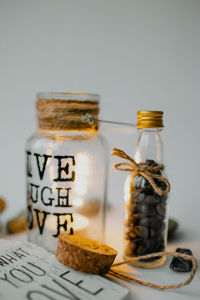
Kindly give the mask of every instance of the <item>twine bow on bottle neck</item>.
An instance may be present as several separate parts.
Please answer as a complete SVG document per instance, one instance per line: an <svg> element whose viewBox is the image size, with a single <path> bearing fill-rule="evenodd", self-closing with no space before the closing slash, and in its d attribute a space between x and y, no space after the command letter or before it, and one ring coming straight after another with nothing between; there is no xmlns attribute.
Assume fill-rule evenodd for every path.
<svg viewBox="0 0 200 300"><path fill-rule="evenodd" d="M129 163L118 163L114 165L114 168L119 171L128 171L134 173L134 176L139 175L140 175L146 179L150 184L153 188L157 194L162 195L167 194L170 190L170 184L168 180L164 177L161 175L154 173L156 172L164 170L164 166L163 164L159 164L156 166L149 166L144 163L138 163L132 158L126 154L123 150L114 147L112 155L115 156L125 159L129 161ZM165 188L161 187L163 186L158 185L159 182L164 182L165 184Z"/></svg>

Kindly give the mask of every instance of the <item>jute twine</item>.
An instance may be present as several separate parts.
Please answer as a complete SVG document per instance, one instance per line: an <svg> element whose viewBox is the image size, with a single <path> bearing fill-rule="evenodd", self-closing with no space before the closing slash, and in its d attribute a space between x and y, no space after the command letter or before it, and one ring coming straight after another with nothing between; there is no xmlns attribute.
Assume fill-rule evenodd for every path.
<svg viewBox="0 0 200 300"><path fill-rule="evenodd" d="M114 147L112 155L115 156L125 159L129 161L129 163L119 163L114 165L115 169L119 171L127 171L132 172L134 176L139 175L143 176L151 185L157 194L162 195L167 194L170 190L170 184L168 180L164 177L161 175L156 174L153 172L165 170L164 169L164 165L160 164L156 166L147 166L146 164L142 163L136 163L136 161L125 153L123 150ZM154 179L158 179L157 180L165 183L166 188L164 190L162 187L158 186Z"/></svg>
<svg viewBox="0 0 200 300"><path fill-rule="evenodd" d="M71 100L47 99L39 98L36 104L37 112L38 126L40 130L73 130L77 131L90 130L98 130L98 123L99 103L98 101L88 100L83 101ZM94 122L91 124L85 120L85 114L90 114L94 116Z"/></svg>
<svg viewBox="0 0 200 300"><path fill-rule="evenodd" d="M182 287L190 283L194 277L197 267L197 263L195 257L190 255L176 252L164 251L166 252L160 252L136 257L125 260L118 263L113 264L110 270L109 275L128 280L133 281L142 285L151 287L156 289L159 290L173 289ZM151 282L145 281L134 276L126 274L123 273L118 270L115 270L115 267L128 263L129 263L143 259L148 259L153 257L157 257L158 256L172 256L189 260L191 260L193 265L189 278L183 282L179 283L179 284L159 285Z"/></svg>
<svg viewBox="0 0 200 300"><path fill-rule="evenodd" d="M160 290L179 288L190 283L192 280L196 271L197 267L196 259L193 256L186 254L175 252L164 251L164 252L151 253L151 254L134 257L132 257L126 260L113 264L109 273L110 275L129 280L136 282L140 284L154 288ZM193 265L189 278L183 282L177 284L163 285L159 285L151 282L145 281L134 276L122 273L118 270L115 270L115 267L128 263L139 261L142 259L147 259L152 258L157 256L161 257L166 256L172 256L189 260L191 260ZM144 177L151 185L157 194L162 195L167 194L170 190L170 185L167 179L161 175L153 173L157 171L161 171L164 169L164 165L160 164L156 166L148 166L143 163L136 163L136 161L125 153L125 152L120 149L114 147L112 155L125 159L129 161L129 163L119 163L114 165L115 169L121 171L127 171L132 172L133 176L140 175ZM154 179L165 183L166 188L164 189L157 185Z"/></svg>

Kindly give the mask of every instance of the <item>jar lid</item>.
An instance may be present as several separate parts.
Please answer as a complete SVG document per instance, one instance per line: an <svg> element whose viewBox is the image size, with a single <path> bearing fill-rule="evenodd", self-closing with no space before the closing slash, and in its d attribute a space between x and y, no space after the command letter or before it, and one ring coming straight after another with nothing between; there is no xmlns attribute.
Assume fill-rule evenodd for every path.
<svg viewBox="0 0 200 300"><path fill-rule="evenodd" d="M74 131L97 130L98 128L99 99L99 95L95 94L79 93L38 93L38 99L36 103L37 112L38 124L40 130L52 130L57 131L69 130ZM89 114L92 115L95 121L92 124L88 122L85 116Z"/></svg>
<svg viewBox="0 0 200 300"><path fill-rule="evenodd" d="M164 127L163 122L163 112L161 111L138 111L137 114L137 123L136 127L141 128L162 128Z"/></svg>

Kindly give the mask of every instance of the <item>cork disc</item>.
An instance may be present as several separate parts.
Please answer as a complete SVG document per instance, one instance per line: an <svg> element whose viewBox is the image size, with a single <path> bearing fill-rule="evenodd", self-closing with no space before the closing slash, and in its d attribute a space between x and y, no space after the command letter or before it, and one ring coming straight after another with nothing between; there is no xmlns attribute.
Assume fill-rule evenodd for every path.
<svg viewBox="0 0 200 300"><path fill-rule="evenodd" d="M101 275L106 274L109 270L117 254L116 250L108 246L95 241L90 239L75 235L61 234L58 238L57 252L56 255L57 259L62 263L74 269L88 273L98 274Z"/></svg>

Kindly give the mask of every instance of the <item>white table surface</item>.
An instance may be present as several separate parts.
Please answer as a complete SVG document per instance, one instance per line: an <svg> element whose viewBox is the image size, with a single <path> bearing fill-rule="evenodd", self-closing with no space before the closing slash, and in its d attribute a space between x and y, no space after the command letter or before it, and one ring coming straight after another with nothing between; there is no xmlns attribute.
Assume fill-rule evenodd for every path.
<svg viewBox="0 0 200 300"><path fill-rule="evenodd" d="M180 221L180 225L176 235L173 240L168 243L167 250L174 251L177 247L190 248L197 259L198 266L197 271L193 280L190 284L181 288L162 291L140 285L136 283L117 279L117 282L126 286L131 290L130 299L141 300L163 300L167 299L172 300L186 300L200 299L200 235L198 231L195 231L191 228L185 228L183 222ZM168 257L165 265L160 268L147 270L126 266L120 268L146 281L149 281L163 285L174 283L178 283L184 281L189 277L190 273L184 273L184 274L172 271L169 267L172 258ZM111 241L110 244L119 251L117 260L122 260L122 243L121 243L123 235L123 210L116 212L113 211L108 217L107 228L107 242Z"/></svg>
<svg viewBox="0 0 200 300"><path fill-rule="evenodd" d="M199 233L189 228L184 228L183 224L180 224L180 227L174 239L168 243L167 250L174 250L178 247L190 248L197 259L198 266L197 271L193 280L190 284L179 289L174 289L162 291L159 291L152 288L143 286L139 284L119 279L114 280L118 283L126 286L130 291L129 299L140 300L169 300L187 300L200 299L200 244ZM144 280L164 285L172 283L178 283L187 279L190 273L184 273L184 274L172 271L169 267L172 258L170 256L166 261L165 265L160 268L147 270L131 267L127 265L121 266L120 269L140 278ZM109 244L118 250L118 256L116 261L120 261L122 258L122 245L123 229L122 231L123 220L122 211L116 211L112 210L108 215L107 221L106 240L108 244ZM20 240L26 240L26 233L8 236L9 239Z"/></svg>

